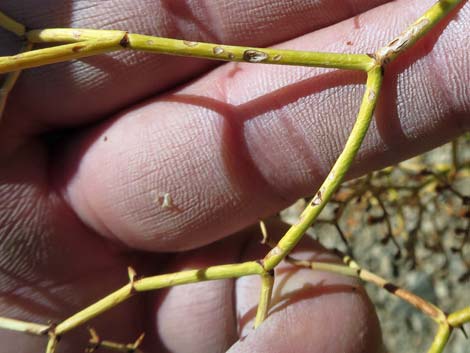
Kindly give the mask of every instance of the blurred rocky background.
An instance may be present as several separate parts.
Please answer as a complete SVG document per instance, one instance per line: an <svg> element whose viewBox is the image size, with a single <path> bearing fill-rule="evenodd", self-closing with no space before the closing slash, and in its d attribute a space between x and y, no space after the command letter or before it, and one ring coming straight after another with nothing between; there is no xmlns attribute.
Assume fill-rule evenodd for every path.
<svg viewBox="0 0 470 353"><path fill-rule="evenodd" d="M329 248L337 248L352 255L361 266L421 296L448 313L470 305L470 133L432 151L399 164L346 183L341 187L322 213L318 222L307 233ZM385 344L390 353L426 352L432 341L436 327L433 321L405 302L377 287L367 284L366 288L376 306L382 327ZM455 330L444 352L449 353L470 353L470 340L466 340L462 330ZM285 222L292 224L296 222L308 199L306 198L280 213ZM466 331L470 333L470 325L466 324Z"/></svg>

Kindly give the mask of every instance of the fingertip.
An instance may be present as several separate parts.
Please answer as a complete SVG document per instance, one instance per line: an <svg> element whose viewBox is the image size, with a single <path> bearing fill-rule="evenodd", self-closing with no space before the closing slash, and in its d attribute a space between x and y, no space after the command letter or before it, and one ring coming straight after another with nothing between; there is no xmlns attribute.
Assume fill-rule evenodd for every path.
<svg viewBox="0 0 470 353"><path fill-rule="evenodd" d="M251 322L246 322L244 332L239 340L231 348L229 352L335 352L347 353L381 352L382 346L380 326L375 311L364 290L353 281L345 279L335 275L326 275L319 281L318 275L307 270L301 270L294 275L297 279L287 281L280 300L273 297L275 302L266 321L256 330L251 329Z"/></svg>
<svg viewBox="0 0 470 353"><path fill-rule="evenodd" d="M374 353L382 351L381 328L374 307L363 288L356 279L334 273L300 268L284 262L275 269L275 279L270 310L267 319L254 331L253 324L259 299L260 281L254 277L244 277L236 280L236 299L239 339L228 352L309 352ZM339 263L339 259L315 242L305 238L300 245L301 249L294 252L291 256L302 260ZM254 247L245 254L249 257L259 257L263 250L258 247Z"/></svg>

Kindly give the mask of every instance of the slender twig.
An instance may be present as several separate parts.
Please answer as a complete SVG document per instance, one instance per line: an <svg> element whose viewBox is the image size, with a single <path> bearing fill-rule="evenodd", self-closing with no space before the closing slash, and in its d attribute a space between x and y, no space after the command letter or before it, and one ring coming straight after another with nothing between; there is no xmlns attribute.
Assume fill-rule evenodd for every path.
<svg viewBox="0 0 470 353"><path fill-rule="evenodd" d="M289 256L285 259L289 262L297 266L309 268L315 270L331 272L358 278L362 280L373 284L383 289L407 302L415 307L431 318L439 323L446 322L446 316L439 308L413 293L408 291L369 271L360 267L350 256L344 254L336 249L336 253L342 257L343 261L346 265L307 261L303 260L296 260Z"/></svg>
<svg viewBox="0 0 470 353"><path fill-rule="evenodd" d="M2 120L2 116L4 111L8 96L18 79L21 73L21 69L17 71L9 72L6 77L0 90L0 123ZM32 48L32 43L27 42L21 51L24 52L30 51Z"/></svg>
<svg viewBox="0 0 470 353"><path fill-rule="evenodd" d="M449 324L453 327L458 327L464 324L465 323L470 322L470 306L469 306L450 314L449 314L447 319Z"/></svg>
<svg viewBox="0 0 470 353"><path fill-rule="evenodd" d="M59 336L58 336L52 332L51 332L49 336L49 337L46 349L46 353L54 353L57 347L59 340Z"/></svg>
<svg viewBox="0 0 470 353"><path fill-rule="evenodd" d="M255 319L254 328L257 328L266 318L268 314L271 300L272 293L274 282L274 271L265 274L261 276L261 285L260 298Z"/></svg>
<svg viewBox="0 0 470 353"><path fill-rule="evenodd" d="M124 301L136 293L189 283L254 275L261 276L262 283L260 301L255 326L259 325L267 316L273 283L273 270L284 258L294 262L288 255L316 219L344 178L357 154L371 121L382 83L384 66L394 60L422 37L462 0L440 0L405 31L373 55L311 52L280 49L258 48L198 42L156 37L119 31L76 29L50 29L26 31L24 26L0 12L0 26L34 43L59 44L51 47L34 50L11 56L0 57L0 73L16 72L7 78L5 86L11 89L20 70L105 53L123 50L133 50L173 55L179 55L226 61L288 65L312 66L365 71L367 75L365 91L356 121L343 150L317 193L301 215L299 222L291 227L281 239L261 261L251 261L240 264L220 265L198 270L192 270L138 279L133 270L129 270L130 282L126 285L60 323L56 327L40 326L15 320L0 318L4 328L27 332L27 328L33 328L34 333L49 334L49 339L46 353L54 353L60 336ZM441 352L447 341L453 326L450 322L461 324L463 320L469 320L468 308L450 315L448 319L440 309L416 296L361 268L354 262L345 258L348 266L322 263L307 263L311 269L335 272L357 277L380 286L412 304L439 323L439 329L429 353ZM297 265L306 265L306 263L297 261Z"/></svg>
<svg viewBox="0 0 470 353"><path fill-rule="evenodd" d="M107 340L102 340L97 333L95 329L89 328L90 337L89 341L88 346L85 351L87 353L91 353L96 351L101 348L113 351L128 353L142 353L142 351L138 348L141 344L144 338L143 332L133 343L127 344L120 343Z"/></svg>
<svg viewBox="0 0 470 353"><path fill-rule="evenodd" d="M332 196L343 180L359 149L364 138L372 118L377 99L382 82L383 74L381 66L376 66L368 72L366 88L356 122L352 130L344 148L319 190L303 212L298 223L292 226L273 249L266 255L263 261L266 269L270 270L277 266L296 245L307 230L313 223Z"/></svg>
<svg viewBox="0 0 470 353"><path fill-rule="evenodd" d="M69 331L74 328L79 326L113 307L128 299L136 293L139 292L149 291L174 286L198 282L231 278L235 278L252 275L264 275L266 272L258 262L254 261L244 263L224 265L209 267L204 269L190 270L138 279L132 277L130 282L126 285L70 317L57 325L54 332L59 335Z"/></svg>
<svg viewBox="0 0 470 353"><path fill-rule="evenodd" d="M82 58L114 51L122 49L119 40L110 40L108 41L87 41L34 50L12 56L0 57L0 73L4 73L21 70L28 68L36 67L70 60Z"/></svg>
<svg viewBox="0 0 470 353"><path fill-rule="evenodd" d="M459 4L462 0L439 0L403 32L383 47L378 50L375 55L378 62L382 64L387 64L397 58L401 54L407 50L423 37Z"/></svg>
<svg viewBox="0 0 470 353"><path fill-rule="evenodd" d="M452 330L447 323L440 323L439 326L431 346L428 351L428 353L441 353L444 349L444 348L448 341Z"/></svg>
<svg viewBox="0 0 470 353"><path fill-rule="evenodd" d="M364 54L352 54L317 52L237 46L200 42L190 42L182 40L134 34L121 31L74 29L59 28L56 29L35 30L27 33L28 40L34 43L51 43L62 42L71 43L32 51L28 55L22 54L11 56L0 57L0 73L29 68L126 49L163 54L175 55L225 61L320 67L368 71L374 63L374 59Z"/></svg>
<svg viewBox="0 0 470 353"><path fill-rule="evenodd" d="M26 29L24 25L16 21L2 12L0 10L0 28L3 28L15 34L20 37L24 36Z"/></svg>
<svg viewBox="0 0 470 353"><path fill-rule="evenodd" d="M0 328L5 329L27 333L37 335L44 335L48 333L49 327L48 325L45 325L29 322L13 319L0 317Z"/></svg>

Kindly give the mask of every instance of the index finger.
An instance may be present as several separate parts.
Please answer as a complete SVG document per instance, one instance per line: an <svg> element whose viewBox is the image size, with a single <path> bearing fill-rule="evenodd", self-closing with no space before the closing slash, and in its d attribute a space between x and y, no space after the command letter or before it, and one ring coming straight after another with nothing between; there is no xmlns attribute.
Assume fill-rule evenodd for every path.
<svg viewBox="0 0 470 353"><path fill-rule="evenodd" d="M107 1L57 1L53 0L37 2L31 0L27 1L4 0L1 5L1 10L25 24L29 28L75 27L105 29L119 29L131 32L182 39L230 44L248 44L254 46L268 46L337 22L360 13L388 0L356 0L342 1L340 7L336 1L285 1L281 0L227 1L206 0L192 1L177 0L165 1L137 1L133 0ZM30 122L29 130L35 133L58 126L71 126L101 119L109 113L181 83L213 68L217 63L212 61L129 52L102 56L25 71L10 99L5 119L14 116L14 121ZM18 44L0 32L0 55L15 53Z"/></svg>
<svg viewBox="0 0 470 353"><path fill-rule="evenodd" d="M117 238L129 245L147 250L183 250L212 242L278 210L299 197L313 192L338 156L352 127L363 91L364 76L360 73L296 67L240 63L222 66L189 85L124 112L108 123L83 135L82 139L72 145L66 157L70 179L65 180L65 193L72 207L84 222L103 235ZM468 65L452 65L436 58L451 57L467 64L469 52L464 29L470 25L461 19L468 15L470 7L467 2L459 11L459 19L452 20L441 35L427 37L406 56L386 67L382 98L375 115L375 120L351 171L357 175L395 162L443 142L468 129L470 106L468 91ZM399 33L431 5L432 1L413 1L415 11L410 11L410 1L396 1L363 15L364 25L369 31L351 32L352 21L344 22L283 44L283 47L336 51L352 37L364 53L386 41L380 28L385 27ZM392 15L384 20L383 12Z"/></svg>

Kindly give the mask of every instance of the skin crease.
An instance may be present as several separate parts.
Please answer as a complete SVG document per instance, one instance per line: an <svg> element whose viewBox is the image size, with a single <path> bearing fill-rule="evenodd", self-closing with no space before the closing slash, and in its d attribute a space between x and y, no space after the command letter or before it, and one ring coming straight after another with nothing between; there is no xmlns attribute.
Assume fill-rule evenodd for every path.
<svg viewBox="0 0 470 353"><path fill-rule="evenodd" d="M127 282L126 267L131 264L141 276L258 258L266 252L249 243L259 239L259 231L251 229L228 236L278 210L297 198L314 191L338 155L353 123L365 78L363 74L306 68L240 64L220 64L205 61L125 52L25 71L11 95L0 131L0 315L44 323L62 320ZM278 301L267 321L254 333L249 328L257 298L257 278L205 283L155 292L136 297L90 323L104 338L130 342L145 330L144 352L267 352L313 352L377 352L381 349L379 325L368 299L352 280L302 269L283 282L288 270L277 270ZM338 52L371 52L391 40L435 1L351 1L339 8L336 1L213 1L5 1L0 6L1 10L32 28L63 26L122 29L183 39ZM470 98L469 30L470 6L466 1L454 13L408 53L387 68L383 90L375 118L350 176L384 166L435 146L469 130ZM44 339L0 330L1 350L19 352L42 352ZM84 327L62 337L58 352L82 352L87 338ZM12 36L0 32L0 55L16 52L19 44ZM173 207L161 208L160 200L163 194L171 195ZM316 246L298 256L327 256ZM272 224L269 231L283 233L280 225Z"/></svg>

